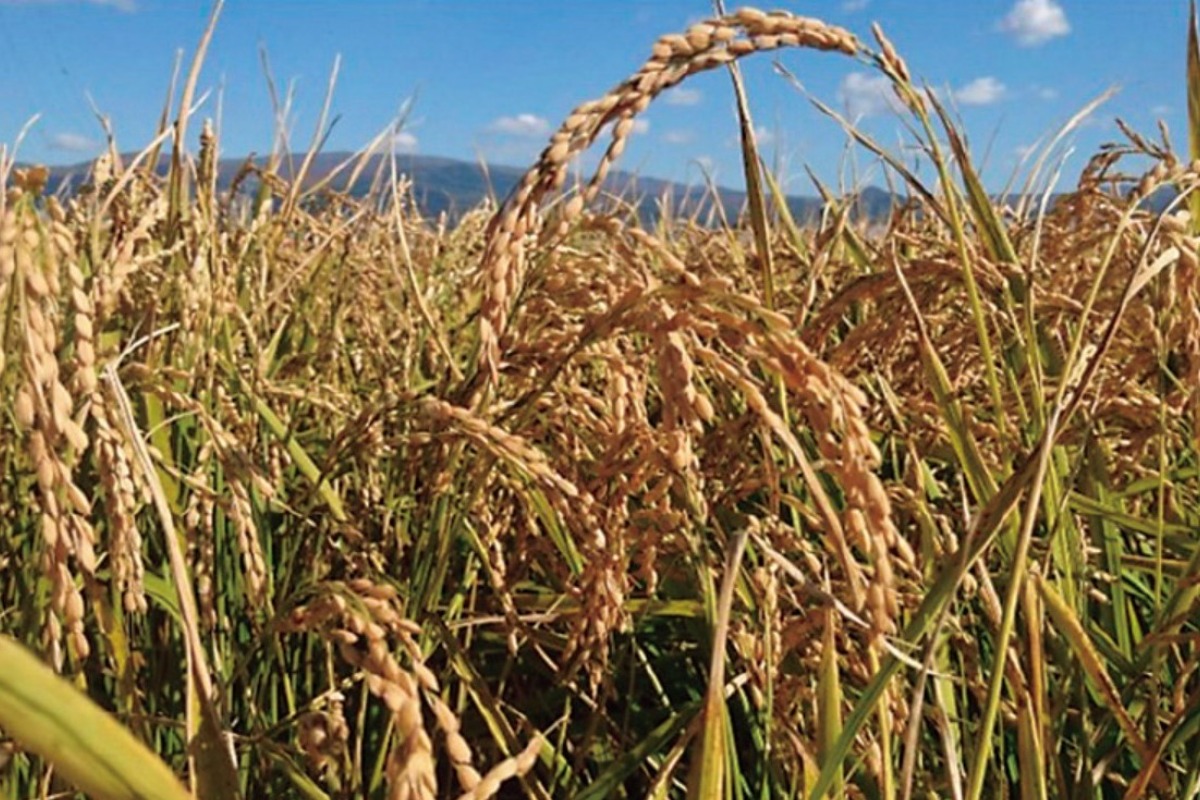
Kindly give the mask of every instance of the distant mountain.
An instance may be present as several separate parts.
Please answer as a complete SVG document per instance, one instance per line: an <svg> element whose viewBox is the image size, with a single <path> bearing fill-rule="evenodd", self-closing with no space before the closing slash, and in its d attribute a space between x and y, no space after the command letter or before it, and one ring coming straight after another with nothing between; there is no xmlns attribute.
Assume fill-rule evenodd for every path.
<svg viewBox="0 0 1200 800"><path fill-rule="evenodd" d="M488 165L435 156L403 155L397 157L397 168L412 179L414 197L423 213L435 216L444 212L455 217L476 206L491 194L503 199L518 182L525 170L505 165ZM659 200L666 199L673 213L696 214L703 220L718 210L713 205L711 192L699 185L685 185L625 172L614 172L605 184L607 190L627 200L641 200L639 208L645 219L653 219L659 215ZM884 218L896 200L891 194L877 187L867 187L857 197L855 213L870 219ZM70 191L87 182L92 162L52 167L47 191ZM325 152L315 155L304 183L310 186L324 178L354 155L347 152ZM358 198L367 194L380 168L388 169L383 156L372 156L348 192ZM817 197L789 196L788 203L792 215L799 221L810 221L819 214L823 205ZM743 209L747 197L743 191L718 186L716 190L723 214L732 219ZM226 158L219 161L218 186L227 189L246 163L246 159ZM280 166L280 174L286 178L303 163L304 154L295 154ZM347 168L330 183L337 190L344 191L350 172ZM169 160L164 156L159 160L158 171L165 173ZM255 164L261 166L267 163L265 157L255 157Z"/></svg>

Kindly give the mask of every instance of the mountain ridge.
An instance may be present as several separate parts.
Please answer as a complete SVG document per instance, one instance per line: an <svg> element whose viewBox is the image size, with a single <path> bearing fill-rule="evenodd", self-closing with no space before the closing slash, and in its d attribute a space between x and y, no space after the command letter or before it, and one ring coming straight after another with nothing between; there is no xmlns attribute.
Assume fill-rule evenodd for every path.
<svg viewBox="0 0 1200 800"><path fill-rule="evenodd" d="M521 178L526 169L507 165L473 162L441 156L403 154L395 156L398 170L412 179L413 195L421 212L430 216L444 214L456 217L477 206L489 196L505 197ZM666 197L675 213L699 214L702 218L717 211L712 202L712 192L702 184L687 184L615 170L605 183L606 190L622 197L635 197L653 202L639 204L651 219L659 213L657 200ZM91 172L93 161L83 161L72 164L49 166L48 192L72 191L85 183ZM857 212L870 219L879 219L885 216L897 200L890 192L869 185L857 194ZM311 186L324 179L336 168L357 155L347 150L316 153L305 178L305 186ZM249 161L262 168L269 157L251 154L244 157L221 158L218 162L217 182L220 189L227 189ZM788 195L789 210L798 221L811 220L819 214L825 203L816 196ZM347 192L352 196L361 197L366 195L383 160L391 156L380 154L369 157L367 166ZM720 213L735 217L745 205L746 195L742 190L719 186L714 190L721 203ZM286 180L305 159L305 153L296 153L280 163L278 171ZM169 164L169 157L159 157L157 171L164 174ZM343 175L337 177L332 184L343 192L347 189ZM131 160L134 154L123 154L122 159Z"/></svg>

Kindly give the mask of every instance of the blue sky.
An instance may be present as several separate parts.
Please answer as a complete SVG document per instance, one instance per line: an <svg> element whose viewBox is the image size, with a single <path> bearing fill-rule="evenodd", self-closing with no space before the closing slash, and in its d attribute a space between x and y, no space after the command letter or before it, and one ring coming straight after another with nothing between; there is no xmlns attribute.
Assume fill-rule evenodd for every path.
<svg viewBox="0 0 1200 800"><path fill-rule="evenodd" d="M268 151L275 126L258 50L266 48L277 83L296 87L291 129L296 149L307 146L335 56L342 59L333 111L341 116L326 149L357 149L386 127L409 100L413 107L396 146L425 154L526 165L574 104L600 95L639 66L655 38L711 14L709 0L228 0L199 85L213 92L200 115L217 117L219 96L223 155ZM870 22L879 21L916 74L954 99L979 157L987 153L987 180L998 187L1017 165L1020 153L1109 86L1122 89L1077 136L1076 169L1100 142L1116 139L1114 116L1150 133L1157 118L1165 118L1178 145L1185 146L1184 70L1187 16L1186 0L771 0L768 4L842 25L869 40ZM122 150L139 149L153 135L177 50L191 55L204 27L211 3L194 0L0 0L0 142L11 144L29 117L42 115L19 152L21 159L70 164L96 155L102 136L88 98L112 121ZM752 107L770 157L800 192L806 163L825 179L836 179L846 140L835 124L817 114L802 94L773 72L776 57L813 95L860 118L864 127L890 145L902 142L902 126L888 109L886 84L856 61L825 53L787 51L743 60ZM726 185L740 185L733 100L726 73L698 75L650 107L621 167L675 180L695 180L703 163ZM880 183L878 169L861 153L856 164L866 182Z"/></svg>

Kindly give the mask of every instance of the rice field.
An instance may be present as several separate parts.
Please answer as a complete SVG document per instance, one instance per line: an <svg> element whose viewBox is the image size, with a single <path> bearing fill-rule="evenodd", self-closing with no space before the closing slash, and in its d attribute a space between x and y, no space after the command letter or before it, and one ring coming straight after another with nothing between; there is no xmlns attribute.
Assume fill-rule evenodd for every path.
<svg viewBox="0 0 1200 800"><path fill-rule="evenodd" d="M156 140L132 160L112 148L76 195L47 196L44 170L0 162L0 794L14 798L558 798L1200 798L1200 219L1200 49L1192 29L1188 70L1193 122L1181 154L1166 132L1131 131L1055 182L1058 148L1084 114L1071 120L1002 200L984 190L964 132L877 27L871 42L818 20L745 8L658 39L642 69L571 113L511 194L448 222L421 217L405 175L365 153L322 181L282 178L280 152L224 189L215 181L219 144L209 125L190 119L203 43ZM814 224L791 219L774 175L762 167L736 62L787 47L868 62L890 81L930 171L922 175L844 119L846 135L887 170L898 199L889 217L869 227L833 192ZM749 203L738 217L713 226L684 214L647 226L604 192L636 119L665 90L709 69L728 70L740 113ZM591 181L574 182L570 167L588 149L602 153ZM366 199L342 190L382 163Z"/></svg>

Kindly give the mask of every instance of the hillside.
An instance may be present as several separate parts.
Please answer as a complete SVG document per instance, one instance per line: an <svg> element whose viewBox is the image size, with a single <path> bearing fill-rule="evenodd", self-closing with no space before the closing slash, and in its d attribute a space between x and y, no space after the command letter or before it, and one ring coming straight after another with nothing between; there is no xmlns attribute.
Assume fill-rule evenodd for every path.
<svg viewBox="0 0 1200 800"><path fill-rule="evenodd" d="M437 156L403 155L397 157L397 168L412 179L416 199L423 214L435 216L444 212L454 217L477 205L491 194L504 198L519 179L524 170L513 166L472 162ZM669 198L671 207L688 215L698 212L703 219L712 211L711 196L703 185L684 185L656 178L617 171L606 182L609 192L634 202L648 218L653 218L659 211L658 199ZM48 192L68 191L86 182L91 169L89 161L52 167ZM318 153L305 179L305 186L313 186L355 155L348 151ZM858 211L871 219L881 219L893 204L890 193L875 187L868 187L860 193ZM372 156L367 167L348 192L359 199L368 193L378 171L387 167L381 156ZM821 202L816 196L789 196L789 209L797 220L811 220L821 209ZM745 192L727 187L717 187L725 215L735 216L745 204ZM226 189L246 163L247 157L221 159L219 164L218 188ZM280 176L289 181L304 159L304 154L295 154L280 166ZM169 168L169 159L164 156L159 159L158 171L165 175ZM345 189L345 176L339 176L332 184L339 189ZM267 157L251 156L257 166L265 165Z"/></svg>

